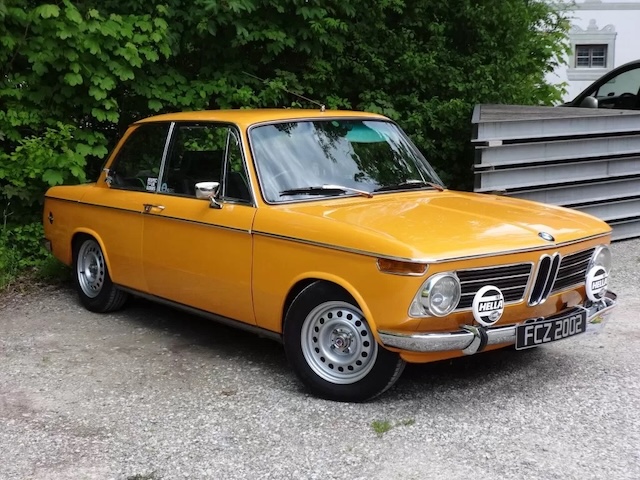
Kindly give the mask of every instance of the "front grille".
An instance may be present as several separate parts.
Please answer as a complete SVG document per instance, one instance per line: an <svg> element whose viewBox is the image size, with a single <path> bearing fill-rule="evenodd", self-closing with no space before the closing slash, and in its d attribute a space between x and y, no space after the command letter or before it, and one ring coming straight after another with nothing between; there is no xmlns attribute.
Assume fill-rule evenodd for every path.
<svg viewBox="0 0 640 480"><path fill-rule="evenodd" d="M509 303L521 301L524 297L525 291L531 274L532 264L528 263L510 265L497 267L462 270L456 272L461 284L461 299L457 307L458 310L471 308L474 296L481 287L488 285L493 285L501 290L505 299L505 303Z"/></svg>
<svg viewBox="0 0 640 480"><path fill-rule="evenodd" d="M594 251L594 248L590 249L565 256L561 261L557 276L551 292L553 294L584 283L588 266Z"/></svg>
<svg viewBox="0 0 640 480"><path fill-rule="evenodd" d="M561 259L560 254L556 253L551 256L545 254L541 257L539 262L535 281L529 297L529 305L536 305L545 301L549 294L556 279L558 272Z"/></svg>

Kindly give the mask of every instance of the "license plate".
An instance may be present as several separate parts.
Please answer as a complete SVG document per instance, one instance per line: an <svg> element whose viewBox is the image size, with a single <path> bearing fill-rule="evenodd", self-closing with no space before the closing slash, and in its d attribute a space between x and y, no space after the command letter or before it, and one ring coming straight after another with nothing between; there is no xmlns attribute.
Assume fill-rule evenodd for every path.
<svg viewBox="0 0 640 480"><path fill-rule="evenodd" d="M517 350L531 348L543 344L559 340L579 334L584 333L587 327L587 311L581 310L559 318L523 324L516 327L516 342L515 347Z"/></svg>

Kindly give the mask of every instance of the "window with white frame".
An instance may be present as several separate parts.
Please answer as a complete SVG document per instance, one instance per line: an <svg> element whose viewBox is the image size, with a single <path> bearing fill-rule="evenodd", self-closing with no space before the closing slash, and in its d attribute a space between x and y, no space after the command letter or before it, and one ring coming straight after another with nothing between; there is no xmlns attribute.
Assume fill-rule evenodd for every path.
<svg viewBox="0 0 640 480"><path fill-rule="evenodd" d="M609 24L600 29L597 25L595 19L591 19L586 29L574 24L571 28L569 35L571 45L567 73L567 80L572 81L593 81L615 67L615 42L617 34L613 25Z"/></svg>
<svg viewBox="0 0 640 480"><path fill-rule="evenodd" d="M576 45L575 50L575 68L607 68L607 44L600 44L598 45Z"/></svg>

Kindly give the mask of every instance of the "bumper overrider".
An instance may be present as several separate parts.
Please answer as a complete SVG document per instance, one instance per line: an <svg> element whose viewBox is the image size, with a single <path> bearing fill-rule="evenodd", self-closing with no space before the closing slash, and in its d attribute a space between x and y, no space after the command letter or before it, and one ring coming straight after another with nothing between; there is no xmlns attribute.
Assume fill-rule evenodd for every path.
<svg viewBox="0 0 640 480"><path fill-rule="evenodd" d="M414 352L428 352L461 351L465 354L470 355L480 352L488 345L506 345L516 344L516 348L528 348L582 333L594 333L600 330L609 317L617 302L617 296L612 292L607 291L598 301L587 301L585 305L573 307L550 317L527 319L520 323L506 326L490 327L480 325L463 325L460 331L431 333L412 333L384 330L378 331L379 337L384 346ZM560 335L554 335L554 330L560 330Z"/></svg>

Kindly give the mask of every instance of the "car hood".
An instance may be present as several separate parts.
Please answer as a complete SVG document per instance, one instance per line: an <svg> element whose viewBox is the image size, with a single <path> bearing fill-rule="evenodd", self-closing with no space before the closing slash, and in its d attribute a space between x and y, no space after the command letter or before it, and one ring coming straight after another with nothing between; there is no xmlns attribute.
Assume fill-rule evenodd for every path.
<svg viewBox="0 0 640 480"><path fill-rule="evenodd" d="M501 196L445 191L378 194L373 198L354 197L290 204L269 208L271 215L257 215L254 231L272 235L351 250L399 258L430 261L548 247L610 232L610 227L601 220L573 210ZM554 237L551 242L540 237L541 231Z"/></svg>

